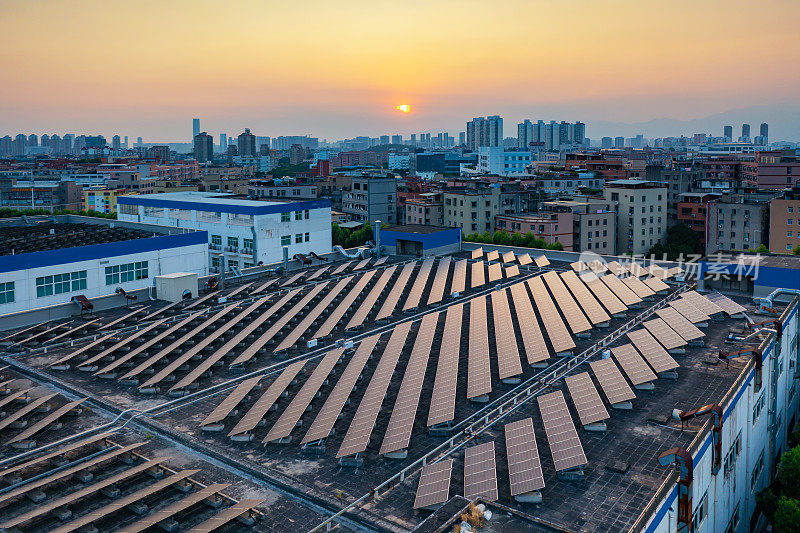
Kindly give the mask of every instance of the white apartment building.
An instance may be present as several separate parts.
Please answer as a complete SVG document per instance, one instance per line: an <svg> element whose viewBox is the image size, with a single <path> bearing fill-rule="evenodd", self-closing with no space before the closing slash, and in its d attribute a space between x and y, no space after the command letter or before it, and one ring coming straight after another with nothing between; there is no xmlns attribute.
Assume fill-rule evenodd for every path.
<svg viewBox="0 0 800 533"><path fill-rule="evenodd" d="M646 254L652 246L659 242L665 234L667 225L667 199L668 191L664 183L635 179L625 179L606 182L604 190L604 196L606 200L616 206L617 238L617 254L633 253L637 255Z"/></svg>
<svg viewBox="0 0 800 533"><path fill-rule="evenodd" d="M527 151L507 151L501 146L481 146L478 151L478 162L477 169L480 173L487 174L494 174L504 176L524 175L533 160L533 156L531 152Z"/></svg>
<svg viewBox="0 0 800 533"><path fill-rule="evenodd" d="M207 232L211 270L217 272L223 269L242 268L281 261L284 247L288 248L290 258L298 253L305 254L310 252L327 253L332 249L330 200L283 201L277 200L251 200L239 196L205 192L178 192L173 193L127 196L123 202L118 202L118 219L202 230Z"/></svg>

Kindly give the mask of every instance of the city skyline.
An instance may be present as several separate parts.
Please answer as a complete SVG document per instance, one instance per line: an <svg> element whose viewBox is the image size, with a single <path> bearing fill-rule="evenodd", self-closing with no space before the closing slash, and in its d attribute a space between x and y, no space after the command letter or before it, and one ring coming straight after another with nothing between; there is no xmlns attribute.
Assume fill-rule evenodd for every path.
<svg viewBox="0 0 800 533"><path fill-rule="evenodd" d="M506 1L501 9L470 2L470 10L442 2L434 5L413 2L400 9L385 1L368 10L360 3L267 6L242 1L221 12L210 3L190 4L208 9L183 9L189 4L167 3L162 17L152 18L147 9L129 12L114 4L96 9L82 3L80 24L63 24L78 15L70 4L5 3L0 9L6 80L0 88L5 131L77 131L118 132L162 142L187 140L186 118L203 117L205 131L236 133L247 127L263 135L312 134L321 138L344 138L360 134L460 131L473 116L502 115L509 125L530 118L586 121L590 138L626 133L612 125L663 119L685 121L758 105L799 115L800 78L791 67L800 57L795 46L799 32L791 23L800 13L798 3L775 0L758 6L745 2L708 2L692 8L690 18L680 5L598 4L579 2L563 5ZM779 121L767 116L776 140L800 138L795 119ZM512 46L509 35L535 34L530 46ZM265 33L259 23L264 17L281 20L283 24ZM755 64L759 75L742 77L741 63ZM717 51L713 62L692 60L707 50ZM470 32L479 27L487 38L469 39ZM754 122L763 118L754 114L731 122ZM401 102L413 106L409 114L395 110ZM64 54L63 45L87 52ZM135 53L120 53L132 43ZM646 137L662 135L644 130Z"/></svg>

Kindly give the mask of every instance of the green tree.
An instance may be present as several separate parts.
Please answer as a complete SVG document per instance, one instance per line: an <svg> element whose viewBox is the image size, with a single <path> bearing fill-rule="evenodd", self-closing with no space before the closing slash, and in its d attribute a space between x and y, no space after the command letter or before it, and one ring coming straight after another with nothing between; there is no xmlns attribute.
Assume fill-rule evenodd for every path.
<svg viewBox="0 0 800 533"><path fill-rule="evenodd" d="M775 531L779 533L795 533L800 532L800 501L783 496L778 502L774 517L774 523Z"/></svg>
<svg viewBox="0 0 800 533"><path fill-rule="evenodd" d="M799 245L793 249L793 255L800 255L800 245Z"/></svg>
<svg viewBox="0 0 800 533"><path fill-rule="evenodd" d="M784 453L781 458L779 467L776 478L776 483L784 495L794 499L800 499L800 447L795 447Z"/></svg>

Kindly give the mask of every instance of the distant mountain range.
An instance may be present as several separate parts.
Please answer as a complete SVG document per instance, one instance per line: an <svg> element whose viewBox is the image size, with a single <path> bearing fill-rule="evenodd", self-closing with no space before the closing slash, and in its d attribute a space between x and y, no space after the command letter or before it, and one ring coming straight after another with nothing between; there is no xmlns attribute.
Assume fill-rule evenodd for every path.
<svg viewBox="0 0 800 533"><path fill-rule="evenodd" d="M706 133L722 137L725 124L733 126L734 141L740 135L742 123L750 123L752 136L758 135L760 123L765 122L769 125L769 142L786 141L796 142L800 140L800 106L754 106L749 108L735 109L697 119L684 120L665 118L655 119L643 122L627 123L597 120L587 121L587 136L594 140L604 136L619 136L632 137L641 133L647 138L689 136L695 133Z"/></svg>

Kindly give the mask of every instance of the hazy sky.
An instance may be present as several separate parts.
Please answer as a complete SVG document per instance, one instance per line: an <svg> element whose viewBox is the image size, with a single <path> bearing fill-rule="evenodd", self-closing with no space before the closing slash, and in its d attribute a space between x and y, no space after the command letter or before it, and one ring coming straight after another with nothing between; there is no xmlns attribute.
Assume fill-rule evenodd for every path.
<svg viewBox="0 0 800 533"><path fill-rule="evenodd" d="M0 0L0 135L22 132L91 132L128 135L154 141L179 141L191 138L191 118L197 116L208 133L237 133L249 126L257 135L313 134L322 138L445 130L460 131L472 116L503 114L506 136L515 135L519 119L585 120L592 138L591 121L636 122L665 117L687 120L750 106L800 106L800 2L793 0L590 1L568 0L368 0L237 1L233 0L101 1ZM412 104L414 112L404 115L393 109L400 103Z"/></svg>

